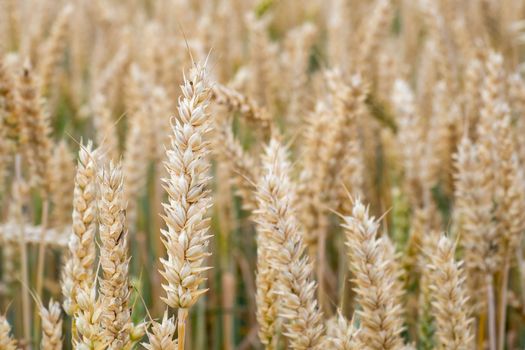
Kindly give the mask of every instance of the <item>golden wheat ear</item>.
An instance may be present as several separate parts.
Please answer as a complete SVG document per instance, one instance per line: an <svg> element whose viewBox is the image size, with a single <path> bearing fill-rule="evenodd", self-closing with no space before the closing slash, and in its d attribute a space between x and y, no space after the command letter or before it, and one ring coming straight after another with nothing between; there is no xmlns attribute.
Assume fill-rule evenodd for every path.
<svg viewBox="0 0 525 350"><path fill-rule="evenodd" d="M120 164L115 165L110 161L109 166L103 168L99 171L97 179L99 187L98 207L99 213L100 254L101 274L99 281L100 298L102 307L101 326L107 339L110 349L118 349L123 348L131 342L130 333L132 328L130 304L128 243L128 233L126 219L126 205L124 198L122 169Z"/></svg>
<svg viewBox="0 0 525 350"><path fill-rule="evenodd" d="M17 345L17 341L12 337L11 331L11 327L6 318L4 315L0 315L0 348L6 350L16 350L18 349Z"/></svg>
<svg viewBox="0 0 525 350"><path fill-rule="evenodd" d="M352 215L345 218L343 226L345 232L350 268L354 275L353 281L355 285L356 301L361 308L357 313L361 323L357 337L358 344L366 344L375 349L399 349L404 345L400 334L403 330L403 310L401 300L403 292L400 288L399 273L393 252L393 248L385 237L377 238L379 223L375 218L369 216L369 210L358 198L353 206ZM381 319L386 321L378 325L376 320ZM372 289L376 290L376 293L368 293Z"/></svg>
<svg viewBox="0 0 525 350"><path fill-rule="evenodd" d="M316 283L312 280L313 266L305 252L305 247L294 207L296 201L295 187L290 178L290 166L287 149L273 138L266 148L263 160L263 168L256 192L258 208L254 213L258 234L258 267L261 268L258 275L262 289L258 291L258 318L263 321L264 331L270 331L275 318L274 309L275 305L270 304L272 298L277 298L277 314L284 322L284 334L289 340L291 349L317 348L321 343L324 327L316 296ZM268 342L273 339L268 333L260 333L262 339ZM265 345L271 348L272 343Z"/></svg>
<svg viewBox="0 0 525 350"><path fill-rule="evenodd" d="M455 244L447 237L443 235L436 244L434 244L431 251L425 252L429 255L430 264L426 267L431 270L431 275L430 288L432 299L432 306L433 314L436 320L436 328L437 341L443 348L452 349L469 349L473 347L473 342L474 338L472 330L472 320L469 315L468 300L464 273L461 267L463 262L456 262L454 258L455 250Z"/></svg>
<svg viewBox="0 0 525 350"><path fill-rule="evenodd" d="M151 323L151 330L147 332L148 342L141 344L148 350L175 350L178 346L178 341L174 337L176 330L176 325L174 317L168 318L168 311L166 310L163 317L161 322L153 321Z"/></svg>
<svg viewBox="0 0 525 350"><path fill-rule="evenodd" d="M41 348L44 350L60 350L63 348L62 339L62 323L61 308L59 303L52 300L50 300L47 308L40 304L40 308L39 312L42 320L42 333Z"/></svg>

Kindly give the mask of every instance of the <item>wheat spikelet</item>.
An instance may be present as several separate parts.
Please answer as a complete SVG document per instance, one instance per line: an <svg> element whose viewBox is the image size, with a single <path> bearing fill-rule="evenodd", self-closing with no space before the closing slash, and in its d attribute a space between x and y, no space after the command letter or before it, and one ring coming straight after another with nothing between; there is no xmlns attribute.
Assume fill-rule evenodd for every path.
<svg viewBox="0 0 525 350"><path fill-rule="evenodd" d="M298 224L293 206L295 202L295 189L289 178L290 165L287 159L287 151L276 139L272 139L266 149L265 156L263 160L264 170L257 189L258 208L255 213L260 239L267 241L271 268L277 271L277 285L274 290L280 297L278 312L279 316L284 319L285 335L289 338L291 349L315 349L320 346L323 330L322 315L318 309L315 293L316 285L311 279L313 268L308 257L304 255L305 246L302 241L302 235L299 230Z"/></svg>
<svg viewBox="0 0 525 350"><path fill-rule="evenodd" d="M63 229L71 223L71 215L73 207L73 197L72 195L74 187L75 168L73 159L71 155L68 147L65 141L61 141L55 149L51 163L51 167L53 171L51 174L52 179L51 186L51 197L53 205L54 205L52 213L52 221L55 228Z"/></svg>
<svg viewBox="0 0 525 350"><path fill-rule="evenodd" d="M62 322L60 304L51 300L50 300L47 308L41 305L39 310L42 321L42 331L41 350L62 350Z"/></svg>
<svg viewBox="0 0 525 350"><path fill-rule="evenodd" d="M85 349L102 350L107 349L108 342L100 325L103 315L104 310L101 304L101 300L97 299L96 290L96 284L83 283L77 286L75 293L76 310L74 316L74 323L78 335L71 340L75 349Z"/></svg>
<svg viewBox="0 0 525 350"><path fill-rule="evenodd" d="M360 346L366 349L403 349L403 344L400 334L403 329L403 324L400 315L400 304L399 295L391 292L391 288L395 288L398 276L392 274L388 266L391 260L384 256L385 249L382 245L384 241L376 239L377 230L379 225L377 221L368 215L368 209L357 199L353 209L352 216L345 217L344 227L345 231L351 270L354 274L355 291L357 295L356 300L361 307L358 313L361 323L358 339Z"/></svg>
<svg viewBox="0 0 525 350"><path fill-rule="evenodd" d="M174 339L174 335L176 330L175 322L173 317L169 318L166 310L161 323L154 321L152 322L151 331L147 332L148 339L148 343L141 343L147 350L172 350L177 348L178 344L177 339Z"/></svg>
<svg viewBox="0 0 525 350"><path fill-rule="evenodd" d="M11 336L11 327L8 322L5 316L1 315L0 316L0 349L5 350L17 350L17 343L15 339Z"/></svg>
<svg viewBox="0 0 525 350"><path fill-rule="evenodd" d="M435 250L427 252L431 260L431 265L427 267L432 270L430 286L433 299L432 306L437 325L436 334L439 346L444 349L472 349L472 345L473 337L471 327L472 320L468 316L467 296L464 284L465 280L461 267L462 263L454 260L455 245L447 237L442 236L436 245Z"/></svg>
<svg viewBox="0 0 525 350"><path fill-rule="evenodd" d="M88 292L95 284L95 279L93 269L96 256L95 243L95 236L97 228L97 208L96 197L97 193L96 180L96 173L97 169L96 160L96 152L93 148L92 143L88 141L87 145L81 145L79 152L79 158L75 178L75 182L73 196L72 233L69 242L69 255L63 271L62 292L65 298L63 306L66 313L71 316L75 313L77 305L75 288L85 285Z"/></svg>
<svg viewBox="0 0 525 350"><path fill-rule="evenodd" d="M59 62L65 46L68 32L69 19L73 11L73 7L72 4L67 4L58 15L56 20L51 29L50 36L45 43L43 52L42 53L42 60L39 64L40 88L42 95L46 95L53 81L53 76L56 67Z"/></svg>
<svg viewBox="0 0 525 350"><path fill-rule="evenodd" d="M276 334L278 323L278 299L276 293L276 287L274 282L277 276L277 271L270 266L269 261L269 250L265 240L259 236L257 240L257 263L256 286L256 317L259 328L258 333L260 340L267 350L275 350Z"/></svg>
<svg viewBox="0 0 525 350"><path fill-rule="evenodd" d="M123 178L121 166L110 162L109 166L101 171L98 175L98 179L100 191L100 197L98 201L99 217L99 232L101 241L100 252L101 276L99 280L101 304L103 309L100 324L106 334L109 349L121 349L130 342L131 322L131 317L129 304L130 290L128 279L128 266L129 260L127 256L128 243L126 221L126 207L123 197Z"/></svg>
<svg viewBox="0 0 525 350"><path fill-rule="evenodd" d="M326 326L326 335L323 342L324 342L323 348L337 350L355 350L359 349L358 345L356 341L356 337L358 330L354 328L352 320L349 322L342 314L340 310L339 310L336 316L334 316L327 321Z"/></svg>

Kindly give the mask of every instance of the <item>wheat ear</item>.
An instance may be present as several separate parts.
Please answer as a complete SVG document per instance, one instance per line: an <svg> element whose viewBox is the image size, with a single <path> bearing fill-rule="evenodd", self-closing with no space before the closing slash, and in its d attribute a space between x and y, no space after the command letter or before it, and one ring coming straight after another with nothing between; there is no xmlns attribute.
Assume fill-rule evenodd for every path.
<svg viewBox="0 0 525 350"><path fill-rule="evenodd" d="M358 313L361 323L358 339L360 345L367 349L381 350L394 349L402 349L404 345L400 334L403 329L403 321L400 316L401 307L400 298L397 292L392 293L392 288L397 289L398 283L398 276L390 270L391 259L387 257L383 239L379 240L376 237L379 224L373 217L369 217L368 210L358 198L353 207L352 216L345 217L344 229L346 237L351 270L354 274L355 291L357 295L356 300L361 307Z"/></svg>
<svg viewBox="0 0 525 350"><path fill-rule="evenodd" d="M51 162L51 166L54 170L51 174L51 199L53 204L52 217L52 222L54 227L62 230L71 223L71 218L73 198L72 194L74 190L75 167L73 158L65 141L61 141L55 150Z"/></svg>
<svg viewBox="0 0 525 350"><path fill-rule="evenodd" d="M6 318L4 315L0 315L0 349L5 350L17 350L17 342L11 335L11 327Z"/></svg>
<svg viewBox="0 0 525 350"><path fill-rule="evenodd" d="M68 33L69 19L73 11L73 4L67 4L58 15L56 20L52 27L49 39L45 42L44 50L42 53L42 60L39 66L40 82L40 89L42 94L45 95L49 92L49 89L53 82L53 74L64 50Z"/></svg>
<svg viewBox="0 0 525 350"><path fill-rule="evenodd" d="M101 241L100 252L101 276L99 280L99 286L102 309L101 324L108 342L108 349L121 349L130 342L131 320L129 303L130 293L130 288L128 280L129 266L129 260L127 255L128 243L128 234L126 224L126 206L123 196L123 175L121 167L110 162L109 166L99 172L98 177L100 196L98 201L99 217L99 233Z"/></svg>
<svg viewBox="0 0 525 350"><path fill-rule="evenodd" d="M41 350L62 350L62 321L60 303L50 300L47 308L42 305L40 307L40 314L42 321L42 331Z"/></svg>
<svg viewBox="0 0 525 350"><path fill-rule="evenodd" d="M175 322L173 317L168 318L168 314L166 310L161 323L154 321L152 322L151 331L147 332L148 339L148 343L141 344L148 350L173 350L177 348L178 344L177 339L174 339L174 335L176 330Z"/></svg>
<svg viewBox="0 0 525 350"><path fill-rule="evenodd" d="M465 284L465 278L461 269L462 263L454 261L455 246L451 240L443 235L435 246L435 251L426 251L432 263L427 267L431 269L432 280L430 282L430 288L433 299L432 305L433 313L435 317L437 326L436 332L437 338L440 348L447 349L467 350L473 347L472 321L469 317L469 313L467 303L468 299Z"/></svg>
<svg viewBox="0 0 525 350"><path fill-rule="evenodd" d="M167 305L179 309L178 326L178 346L180 350L184 349L184 340L185 324L188 310L206 290L199 287L205 279L203 273L210 268L204 266L206 257L211 254L207 252L209 220L205 215L211 203L206 185L209 179L207 173L210 163L205 159L209 152L208 143L205 139L210 130L211 122L207 109L210 96L210 88L205 66L196 64L184 78L182 89L183 96L179 101L179 116L174 122L171 148L167 152L166 168L169 178L164 180L169 200L164 204L167 229L161 231L168 256L161 260L163 267L162 273L167 283L163 285L167 295L163 299Z"/></svg>
<svg viewBox="0 0 525 350"><path fill-rule="evenodd" d="M295 198L295 188L289 177L290 164L287 158L287 150L276 139L272 139L266 149L263 161L263 171L256 191L258 206L255 215L260 237L258 241L267 244L268 255L271 266L276 272L276 280L277 284L274 291L279 296L278 315L284 320L285 334L289 340L291 349L315 349L319 347L324 329L322 322L322 315L318 307L318 303L315 297L316 284L311 278L313 267L305 253L305 248L294 208Z"/></svg>
<svg viewBox="0 0 525 350"><path fill-rule="evenodd" d="M18 112L18 89L12 72L5 61L4 57L0 55L0 98L2 101L2 120L3 128L5 128L7 136L14 144L15 152L19 145L25 143L27 140L26 129L24 126L24 120Z"/></svg>
<svg viewBox="0 0 525 350"><path fill-rule="evenodd" d="M339 309L338 313L326 322L326 335L324 339L324 349L343 350L355 350L359 349L356 337L359 331L359 330L355 328L352 321L348 321L342 314Z"/></svg>
<svg viewBox="0 0 525 350"><path fill-rule="evenodd" d="M64 301L63 306L66 313L72 317L75 313L77 308L76 293L75 289L80 287L86 284L88 292L95 284L94 269L94 262L96 257L95 240L95 235L97 230L96 175L96 152L93 148L92 142L88 142L87 145L81 145L79 153L78 165L76 171L73 195L72 230L72 234L69 241L69 255L63 271L62 283L62 292L64 296Z"/></svg>

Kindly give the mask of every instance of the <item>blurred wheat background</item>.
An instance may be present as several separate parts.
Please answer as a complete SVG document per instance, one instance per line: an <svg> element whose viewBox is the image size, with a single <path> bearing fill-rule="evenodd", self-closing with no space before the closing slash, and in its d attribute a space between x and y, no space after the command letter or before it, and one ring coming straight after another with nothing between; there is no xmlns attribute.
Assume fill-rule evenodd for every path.
<svg viewBox="0 0 525 350"><path fill-rule="evenodd" d="M43 349L117 350L122 349L410 350L525 349L525 269L523 239L525 224L525 49L525 1L517 0L0 0L0 350Z"/></svg>

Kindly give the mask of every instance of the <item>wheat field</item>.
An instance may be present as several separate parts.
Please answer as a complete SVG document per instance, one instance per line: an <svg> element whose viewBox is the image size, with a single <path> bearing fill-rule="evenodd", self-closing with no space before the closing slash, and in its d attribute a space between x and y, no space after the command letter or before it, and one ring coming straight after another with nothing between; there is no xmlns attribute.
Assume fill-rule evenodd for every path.
<svg viewBox="0 0 525 350"><path fill-rule="evenodd" d="M509 350L525 348L525 1L517 0L0 0L0 350L129 350L249 350Z"/></svg>

